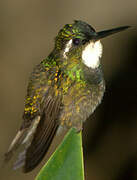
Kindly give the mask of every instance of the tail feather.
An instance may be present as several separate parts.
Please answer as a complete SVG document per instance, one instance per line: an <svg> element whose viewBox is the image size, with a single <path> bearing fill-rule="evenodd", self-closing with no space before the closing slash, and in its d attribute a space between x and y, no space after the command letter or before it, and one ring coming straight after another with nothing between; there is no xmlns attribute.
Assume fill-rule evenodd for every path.
<svg viewBox="0 0 137 180"><path fill-rule="evenodd" d="M20 153L16 162L14 163L13 168L15 170L23 166L24 166L25 162L26 154L26 150L24 150L24 151Z"/></svg>
<svg viewBox="0 0 137 180"><path fill-rule="evenodd" d="M6 154L5 155L5 162L8 162L12 157L14 153L19 147L21 145L25 144L25 148L26 150L31 143L32 139L37 127L40 120L40 116L37 116L33 121L30 127L28 128L23 129L18 131L17 135L16 135L11 144ZM22 153L19 154L19 159L21 159L21 155ZM26 158L22 158L22 160L24 159ZM18 160L17 161L18 163Z"/></svg>
<svg viewBox="0 0 137 180"><path fill-rule="evenodd" d="M24 130L19 130L12 142L11 145L10 145L8 150L6 154L5 152L5 162L7 162L12 158L13 154L18 148L19 146L22 142L24 138L25 134L25 133L27 129L22 129Z"/></svg>

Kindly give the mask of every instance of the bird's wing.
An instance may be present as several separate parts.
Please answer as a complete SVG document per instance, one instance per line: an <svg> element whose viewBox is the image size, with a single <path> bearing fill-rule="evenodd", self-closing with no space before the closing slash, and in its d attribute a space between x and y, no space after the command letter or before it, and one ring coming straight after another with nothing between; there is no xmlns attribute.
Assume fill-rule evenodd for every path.
<svg viewBox="0 0 137 180"><path fill-rule="evenodd" d="M61 99L60 97L56 97L52 98L51 96L48 96L45 102L45 109L40 121L40 122L34 135L34 137L31 143L26 152L26 155L24 167L24 172L28 172L34 169L42 159L48 150L49 147L55 134L58 127L58 123L57 120L59 113L61 101Z"/></svg>
<svg viewBox="0 0 137 180"><path fill-rule="evenodd" d="M44 82L48 81L47 80L47 76L45 71L44 73L44 70L41 65L37 65L34 69L34 70L29 80L29 82L27 90L27 95L25 101L25 109L23 115L23 122L20 129L17 133L10 146L7 152L6 154L5 152L5 162L7 162L12 158L13 154L18 148L22 143L25 140L23 139L27 140L27 136L28 138L31 131L31 134L33 134L38 124L40 120L40 98L37 97L41 95L46 94L47 91L48 93L48 87L45 82L45 86L42 86L40 82L40 80L43 76L44 78ZM43 94L42 93L42 92L45 92ZM35 128L33 128L34 126Z"/></svg>
<svg viewBox="0 0 137 180"><path fill-rule="evenodd" d="M16 162L14 167L15 169L20 167L24 165L24 172L28 172L30 171L40 162L47 151L55 134L58 124L57 120L59 112L61 101L61 95L57 95L53 86L49 86L48 81L48 75L49 75L41 66L37 66L34 70L30 79L28 87L28 91L26 99L25 107L24 116L23 115L24 120L21 127L16 136L12 142L8 151L5 155L5 161L9 160L12 156L13 152L20 146L18 145L24 144L26 145L26 149L23 153L19 154L17 162ZM52 72L52 77L57 72L54 69L55 73Z"/></svg>

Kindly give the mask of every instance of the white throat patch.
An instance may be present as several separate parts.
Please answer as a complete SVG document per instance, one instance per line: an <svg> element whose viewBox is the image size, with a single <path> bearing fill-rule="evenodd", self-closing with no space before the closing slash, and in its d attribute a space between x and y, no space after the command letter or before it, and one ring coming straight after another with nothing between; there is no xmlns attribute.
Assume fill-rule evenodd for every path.
<svg viewBox="0 0 137 180"><path fill-rule="evenodd" d="M85 48L82 53L82 60L85 65L89 67L94 69L98 67L100 63L100 59L102 55L103 48L101 43L100 41L96 41L94 44L94 42L90 42Z"/></svg>

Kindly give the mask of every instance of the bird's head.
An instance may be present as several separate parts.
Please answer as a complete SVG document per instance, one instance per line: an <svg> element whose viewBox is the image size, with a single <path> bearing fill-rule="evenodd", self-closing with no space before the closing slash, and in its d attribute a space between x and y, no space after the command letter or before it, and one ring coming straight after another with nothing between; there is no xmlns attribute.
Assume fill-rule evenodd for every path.
<svg viewBox="0 0 137 180"><path fill-rule="evenodd" d="M100 39L110 35L114 33L116 33L126 29L129 26L120 27L109 30L102 31L100 32L96 32L95 29L85 22L76 20L73 24L66 24L59 32L55 40L55 49L60 52L64 59L72 59L69 57L73 57L73 56L78 59L88 67L93 68L93 69L98 67L100 64L100 59L102 55L102 45L100 41Z"/></svg>

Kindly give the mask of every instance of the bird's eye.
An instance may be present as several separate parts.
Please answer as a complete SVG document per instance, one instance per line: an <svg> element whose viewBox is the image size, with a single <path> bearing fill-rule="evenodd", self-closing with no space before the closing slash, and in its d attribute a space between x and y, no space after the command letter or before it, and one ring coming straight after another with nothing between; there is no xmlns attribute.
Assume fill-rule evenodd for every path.
<svg viewBox="0 0 137 180"><path fill-rule="evenodd" d="M79 45L80 43L80 39L79 38L75 38L74 40L73 38L73 44L75 45Z"/></svg>

